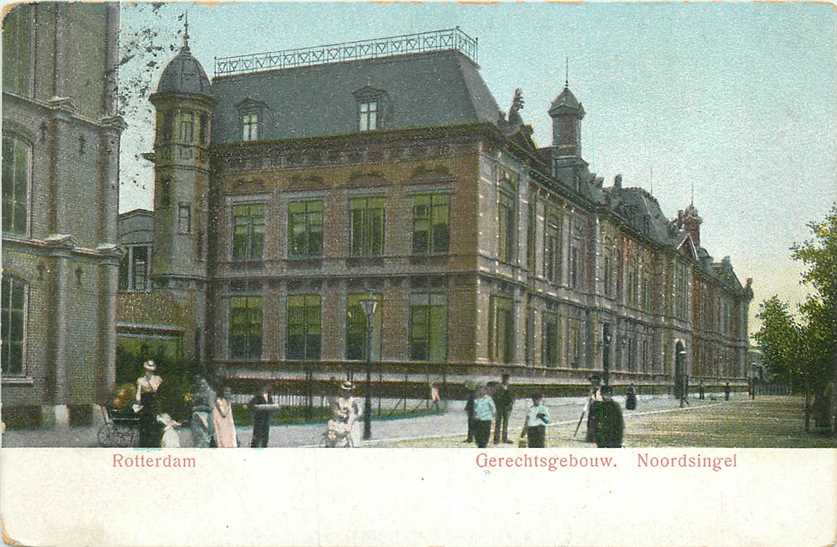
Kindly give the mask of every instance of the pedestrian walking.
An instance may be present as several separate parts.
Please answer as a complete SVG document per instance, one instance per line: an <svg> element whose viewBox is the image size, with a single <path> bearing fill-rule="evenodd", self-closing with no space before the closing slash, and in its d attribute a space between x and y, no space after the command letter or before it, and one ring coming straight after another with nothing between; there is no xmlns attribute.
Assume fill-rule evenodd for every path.
<svg viewBox="0 0 837 547"><path fill-rule="evenodd" d="M636 389L633 383L631 383L626 390L626 395L625 406L627 410L635 410L637 405L637 394Z"/></svg>
<svg viewBox="0 0 837 547"><path fill-rule="evenodd" d="M439 384L436 382L432 382L430 385L430 392L431 404L435 413L441 412L440 403L441 400Z"/></svg>
<svg viewBox="0 0 837 547"><path fill-rule="evenodd" d="M264 384L248 403L248 407L251 411L253 423L253 434L250 447L255 448L264 448L268 446L269 440L271 416L271 409L264 408L271 403L270 398L270 384Z"/></svg>
<svg viewBox="0 0 837 547"><path fill-rule="evenodd" d="M703 386L703 381L702 378L699 382L699 398L700 400L704 400L705 393L704 384Z"/></svg>
<svg viewBox="0 0 837 547"><path fill-rule="evenodd" d="M233 415L232 405L229 399L231 396L231 390L227 387L223 387L218 390L218 395L213 407L212 416L215 446L219 448L238 448L238 442Z"/></svg>
<svg viewBox="0 0 837 547"><path fill-rule="evenodd" d="M724 389L725 399L727 401L731 400L730 399L731 387L729 382L726 382Z"/></svg>
<svg viewBox="0 0 837 547"><path fill-rule="evenodd" d="M549 410L543 403L543 394L539 393L532 394L532 406L528 409L527 414L520 437L527 437L527 446L530 448L545 448L546 444L546 427L550 422L550 415Z"/></svg>
<svg viewBox="0 0 837 547"><path fill-rule="evenodd" d="M363 413L361 401L353 396L354 384L350 381L344 381L340 387L340 393L331 406L332 419L327 423L326 442L326 447L350 447L359 446L360 438L358 427L359 420Z"/></svg>
<svg viewBox="0 0 837 547"><path fill-rule="evenodd" d="M594 408L593 412L596 416L596 424L595 441L598 448L619 448L622 446L624 429L624 421L620 405L612 399L612 388L609 386L603 386L601 390L602 396L602 400L597 402Z"/></svg>
<svg viewBox="0 0 837 547"><path fill-rule="evenodd" d="M153 360L143 362L144 375L137 380L136 401L133 407L134 412L139 414L139 446L149 448L160 446L162 431L161 424L156 420L159 412L158 403L158 391L163 382L162 378L155 374L157 367Z"/></svg>
<svg viewBox="0 0 837 547"><path fill-rule="evenodd" d="M512 444L512 442L508 437L508 420L512 410L514 402L514 397L509 385L510 374L503 374L501 377L501 382L497 387L493 395L493 399L496 407L496 416L493 443L497 444L501 441L501 437L503 443Z"/></svg>
<svg viewBox="0 0 837 547"><path fill-rule="evenodd" d="M474 438L476 443L479 448L485 448L488 443L490 435L492 422L495 418L497 411L495 403L493 399L489 394L489 386L484 386L481 390L481 396L475 400L474 417Z"/></svg>
<svg viewBox="0 0 837 547"><path fill-rule="evenodd" d="M475 403L476 399L476 390L473 386L469 388L469 394L465 406L465 410L468 422L467 437L465 441L462 441L468 443L473 442L474 438Z"/></svg>

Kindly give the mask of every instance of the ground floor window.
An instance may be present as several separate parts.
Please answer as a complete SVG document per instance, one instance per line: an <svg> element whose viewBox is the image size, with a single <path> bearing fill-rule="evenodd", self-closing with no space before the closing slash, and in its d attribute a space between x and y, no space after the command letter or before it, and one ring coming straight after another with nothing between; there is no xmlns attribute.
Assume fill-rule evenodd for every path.
<svg viewBox="0 0 837 547"><path fill-rule="evenodd" d="M229 309L229 354L230 358L247 359L257 359L261 357L262 347L262 296L241 296L231 298Z"/></svg>
<svg viewBox="0 0 837 547"><path fill-rule="evenodd" d="M293 295L288 297L288 323L287 356L290 359L319 360L321 349L321 297L317 295Z"/></svg>
<svg viewBox="0 0 837 547"><path fill-rule="evenodd" d="M26 302L27 285L21 280L5 274L2 277L2 317L0 317L0 325L2 332L2 373L9 375L23 375L23 356L25 332Z"/></svg>
<svg viewBox="0 0 837 547"><path fill-rule="evenodd" d="M556 313L545 313L543 321L543 365L547 367L557 367L559 358L559 341L558 318Z"/></svg>
<svg viewBox="0 0 837 547"><path fill-rule="evenodd" d="M447 295L437 293L415 293L410 296L410 356L412 360L442 362L447 360Z"/></svg>
<svg viewBox="0 0 837 547"><path fill-rule="evenodd" d="M490 339L491 357L494 361L505 363L511 363L513 356L514 334L513 303L511 298L496 296L492 298L491 317L492 324L490 330L491 341Z"/></svg>

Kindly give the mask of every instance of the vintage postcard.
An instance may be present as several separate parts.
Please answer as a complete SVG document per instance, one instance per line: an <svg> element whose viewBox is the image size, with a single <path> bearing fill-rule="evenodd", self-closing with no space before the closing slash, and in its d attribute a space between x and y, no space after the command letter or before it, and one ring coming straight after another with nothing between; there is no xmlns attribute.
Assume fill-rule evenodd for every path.
<svg viewBox="0 0 837 547"><path fill-rule="evenodd" d="M831 545L837 542L837 395L837 12L831 4L460 3L6 2L2 11L2 432L0 510L5 543L19 545Z"/></svg>

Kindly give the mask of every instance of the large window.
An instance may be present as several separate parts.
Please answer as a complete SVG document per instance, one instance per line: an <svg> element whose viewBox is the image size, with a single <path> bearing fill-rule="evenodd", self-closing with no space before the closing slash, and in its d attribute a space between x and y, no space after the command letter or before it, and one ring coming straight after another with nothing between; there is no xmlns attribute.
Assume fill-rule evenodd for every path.
<svg viewBox="0 0 837 547"><path fill-rule="evenodd" d="M233 207L233 260L262 260L264 233L264 204L242 204Z"/></svg>
<svg viewBox="0 0 837 547"><path fill-rule="evenodd" d="M567 320L567 360L572 368L577 368L581 365L583 341L582 340L582 323L579 319L569 318Z"/></svg>
<svg viewBox="0 0 837 547"><path fill-rule="evenodd" d="M16 138L3 136L2 145L2 232L24 235L27 233L28 223L29 190L31 149L26 143Z"/></svg>
<svg viewBox="0 0 837 547"><path fill-rule="evenodd" d="M447 360L447 295L438 293L415 293L410 296L410 356L412 360L441 362Z"/></svg>
<svg viewBox="0 0 837 547"><path fill-rule="evenodd" d="M194 134L195 116L193 112L182 112L180 115L180 131L179 138L182 143L192 143L194 138Z"/></svg>
<svg viewBox="0 0 837 547"><path fill-rule="evenodd" d="M31 92L32 74L32 50L31 46L32 32L32 14L30 6L18 5L5 17L2 30L3 38L2 75L3 91L29 96Z"/></svg>
<svg viewBox="0 0 837 547"><path fill-rule="evenodd" d="M497 227L498 239L498 261L505 263L512 263L514 256L514 237L516 228L514 200L513 195L506 191L499 192L498 207L498 223Z"/></svg>
<svg viewBox="0 0 837 547"><path fill-rule="evenodd" d="M359 127L360 131L368 131L377 129L378 125L378 103L376 99L359 103Z"/></svg>
<svg viewBox="0 0 837 547"><path fill-rule="evenodd" d="M323 235L323 200L306 201L293 202L288 205L288 241L289 257L296 258L320 257L322 253Z"/></svg>
<svg viewBox="0 0 837 547"><path fill-rule="evenodd" d="M490 341L491 357L494 361L504 363L511 363L514 352L514 326L513 303L511 299L506 297L493 297L492 301L491 318L492 324L490 330L491 339Z"/></svg>
<svg viewBox="0 0 837 547"><path fill-rule="evenodd" d="M319 360L321 351L321 295L290 295L288 299L288 320L287 359Z"/></svg>
<svg viewBox="0 0 837 547"><path fill-rule="evenodd" d="M413 233L413 254L447 253L449 245L449 196L444 194L415 195L413 211L414 216Z"/></svg>
<svg viewBox="0 0 837 547"><path fill-rule="evenodd" d="M383 254L384 245L385 213L383 197L352 198L350 203L351 213L351 256L379 256Z"/></svg>
<svg viewBox="0 0 837 547"><path fill-rule="evenodd" d="M579 268L580 268L579 261L579 250L577 242L573 241L570 245L569 268L569 282L571 288L578 288L580 283Z"/></svg>
<svg viewBox="0 0 837 547"><path fill-rule="evenodd" d="M0 317L0 324L2 331L2 374L23 375L23 355L25 332L26 302L27 285L23 282L3 273L2 278L2 317Z"/></svg>
<svg viewBox="0 0 837 547"><path fill-rule="evenodd" d="M674 290L675 294L675 316L682 319L687 319L687 304L688 282L688 274L687 265L678 261L675 266L675 286Z"/></svg>
<svg viewBox="0 0 837 547"><path fill-rule="evenodd" d="M246 113L241 116L242 134L242 141L254 141L259 139L259 123L258 114L252 112L250 113Z"/></svg>
<svg viewBox="0 0 837 547"><path fill-rule="evenodd" d="M546 312L543 318L543 365L547 367L557 367L559 363L559 337L558 318L557 314L550 312Z"/></svg>
<svg viewBox="0 0 837 547"><path fill-rule="evenodd" d="M240 296L230 298L229 319L229 352L230 358L241 359L257 359L261 357L262 347L262 296Z"/></svg>
<svg viewBox="0 0 837 547"><path fill-rule="evenodd" d="M556 284L560 282L560 219L555 215L551 214L547 216L545 224L544 255L544 277L549 281Z"/></svg>
<svg viewBox="0 0 837 547"><path fill-rule="evenodd" d="M536 229L537 209L536 204L533 202L528 205L527 230L527 268L530 273L535 274L537 270L536 263Z"/></svg>
<svg viewBox="0 0 837 547"><path fill-rule="evenodd" d="M367 318L364 310L361 301L370 297L367 293L349 294L347 301L346 357L350 360L365 360L367 355ZM376 360L380 359L382 315L382 299L379 293L370 296L377 301L377 305L372 323L371 359Z"/></svg>

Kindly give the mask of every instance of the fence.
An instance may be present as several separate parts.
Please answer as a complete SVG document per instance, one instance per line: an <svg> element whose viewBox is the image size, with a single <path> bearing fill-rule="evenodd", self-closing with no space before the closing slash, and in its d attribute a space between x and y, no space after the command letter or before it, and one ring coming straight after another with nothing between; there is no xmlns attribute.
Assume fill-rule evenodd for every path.
<svg viewBox="0 0 837 547"><path fill-rule="evenodd" d="M775 395L790 395L791 391L790 387L784 384L757 383L755 389L755 394L758 395L768 396Z"/></svg>

